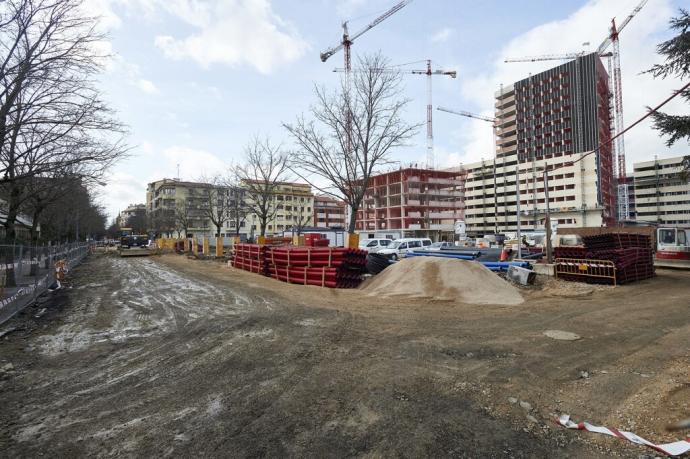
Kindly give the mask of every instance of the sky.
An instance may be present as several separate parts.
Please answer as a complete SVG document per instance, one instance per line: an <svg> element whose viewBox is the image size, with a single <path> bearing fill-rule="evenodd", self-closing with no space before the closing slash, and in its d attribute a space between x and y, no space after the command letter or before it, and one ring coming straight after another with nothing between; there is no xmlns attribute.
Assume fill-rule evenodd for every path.
<svg viewBox="0 0 690 459"><path fill-rule="evenodd" d="M394 4L395 0L85 0L88 14L100 17L99 27L110 37L103 45L112 56L99 82L105 98L129 129L130 157L115 165L99 195L111 218L131 203L144 203L147 183L166 177L191 180L225 173L230 165L241 161L244 147L257 135L290 149L295 146L281 125L309 110L315 84L336 87L340 77L333 69L344 65L341 51L324 63L319 60L320 52L338 44L342 34L341 21L348 20L351 34L361 29ZM504 63L504 58L594 50L607 36L611 17L621 22L640 0L604 0L574 1L524 0L520 1L416 0L353 42L353 61L366 53L382 52L394 65L416 62L401 69L425 69L425 60L431 58L433 69L456 70L459 77L433 76L433 123L436 166L455 166L493 157L491 124L437 111L437 105L492 116L495 90L562 62ZM661 60L654 50L658 43L670 37L668 22L682 4L682 0L651 0L620 34L624 119L627 126L669 95L681 82L672 78L657 80L642 72ZM627 168L630 172L633 162L688 153L687 143L668 148L648 123L642 123L625 136ZM427 93L425 76L411 74L403 76L403 94L411 100L404 117L413 124L426 120ZM390 152L391 158L402 164L426 162L426 129L422 128L409 145ZM666 107L669 113L683 113L683 107L674 101Z"/></svg>

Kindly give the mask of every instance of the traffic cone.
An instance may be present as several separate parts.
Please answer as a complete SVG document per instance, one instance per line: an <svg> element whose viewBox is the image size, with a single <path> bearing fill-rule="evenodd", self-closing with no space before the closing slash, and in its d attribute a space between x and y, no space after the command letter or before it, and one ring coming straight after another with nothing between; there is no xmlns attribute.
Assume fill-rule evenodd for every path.
<svg viewBox="0 0 690 459"><path fill-rule="evenodd" d="M503 248L500 255L500 261L503 262L508 260L508 251L507 251L504 246Z"/></svg>

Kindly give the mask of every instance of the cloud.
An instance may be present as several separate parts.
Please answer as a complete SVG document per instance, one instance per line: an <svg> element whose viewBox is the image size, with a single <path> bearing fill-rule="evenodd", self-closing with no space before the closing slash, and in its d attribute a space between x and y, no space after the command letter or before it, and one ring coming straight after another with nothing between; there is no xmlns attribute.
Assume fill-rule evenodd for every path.
<svg viewBox="0 0 690 459"><path fill-rule="evenodd" d="M367 4L370 0L337 0L336 11L343 19L348 18L351 16L363 6Z"/></svg>
<svg viewBox="0 0 690 459"><path fill-rule="evenodd" d="M504 58L548 54L557 54L583 50L583 42L591 42L590 50L594 51L608 34L609 19L617 15L619 21L632 10L635 2L628 0L592 0L565 19L542 24L513 39L504 46L495 57L487 72L462 81L461 93L470 106L466 108L489 116L493 115L493 94L499 89L501 84L509 84L560 64L559 60L528 63L503 63ZM620 42L625 126L629 125L646 112L646 106L652 106L665 99L680 82L670 78L666 80L655 80L649 74L640 74L654 63L663 60L655 53L655 47L667 30L669 18L675 14L669 0L657 0L654 5L644 8L621 33ZM655 154L666 156L680 153L680 146L669 151L647 121L638 126L625 136L627 169L631 171L633 162L652 159ZM493 149L491 136L486 134L486 126L478 123L471 123L461 148L461 156L464 162L477 161L482 157L489 158ZM668 106L670 111L680 110L680 103Z"/></svg>
<svg viewBox="0 0 690 459"><path fill-rule="evenodd" d="M159 91L155 84L149 80L141 78L136 81L136 86L144 92L148 94L155 94L159 93Z"/></svg>
<svg viewBox="0 0 690 459"><path fill-rule="evenodd" d="M445 27L433 34L430 40L433 43L443 43L447 41L455 32L454 28Z"/></svg>
<svg viewBox="0 0 690 459"><path fill-rule="evenodd" d="M183 146L171 146L162 151L161 158L155 170L151 172L149 181L159 180L165 177L170 178L174 178L178 176L177 170L179 164L179 178L183 180L196 180L203 176L210 177L219 174L224 174L228 171L229 164L224 161L214 154L204 150Z"/></svg>
<svg viewBox="0 0 690 459"><path fill-rule="evenodd" d="M159 3L160 7L198 30L187 37L176 37L169 35L160 35L155 38L155 46L162 50L166 57L177 60L191 59L206 69L215 64L232 66L249 65L264 75L272 72L277 66L295 61L304 55L310 47L294 27L274 13L268 0L243 1L239 0L214 0L203 3L191 0L173 0Z"/></svg>
<svg viewBox="0 0 690 459"><path fill-rule="evenodd" d="M140 67L136 64L126 61L121 56L117 55L108 61L110 62L106 69L109 73L120 76L127 84L138 89L143 92L150 95L160 94L160 90L153 81L142 77Z"/></svg>
<svg viewBox="0 0 690 459"><path fill-rule="evenodd" d="M141 181L132 175L122 172L113 172L106 179L107 184L104 188L103 196L107 196L106 210L111 219L116 217L120 211L125 209L128 204L141 203L145 202L145 196L146 184Z"/></svg>

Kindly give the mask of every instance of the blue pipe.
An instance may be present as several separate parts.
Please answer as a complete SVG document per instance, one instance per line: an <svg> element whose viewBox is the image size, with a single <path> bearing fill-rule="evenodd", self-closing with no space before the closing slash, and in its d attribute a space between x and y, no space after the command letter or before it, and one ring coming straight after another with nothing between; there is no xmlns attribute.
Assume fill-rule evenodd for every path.
<svg viewBox="0 0 690 459"><path fill-rule="evenodd" d="M528 268L530 263L526 262L484 262L480 261L484 266L491 267L503 267L507 268L511 266L515 266L519 267Z"/></svg>
<svg viewBox="0 0 690 459"><path fill-rule="evenodd" d="M406 253L406 257L429 256L434 257L447 258L467 260L475 260L476 257L469 255L443 254L432 252L427 253L413 252Z"/></svg>

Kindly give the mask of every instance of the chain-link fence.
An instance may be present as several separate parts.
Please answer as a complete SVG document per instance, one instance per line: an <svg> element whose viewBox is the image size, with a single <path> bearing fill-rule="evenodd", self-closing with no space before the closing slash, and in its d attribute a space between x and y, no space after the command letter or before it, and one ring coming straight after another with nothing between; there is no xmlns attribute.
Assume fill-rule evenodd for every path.
<svg viewBox="0 0 690 459"><path fill-rule="evenodd" d="M11 245L0 245L0 325L33 302L39 296L56 283L57 267L63 267L69 270L81 262L90 251L90 243L72 243L63 245L41 246Z"/></svg>

